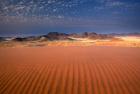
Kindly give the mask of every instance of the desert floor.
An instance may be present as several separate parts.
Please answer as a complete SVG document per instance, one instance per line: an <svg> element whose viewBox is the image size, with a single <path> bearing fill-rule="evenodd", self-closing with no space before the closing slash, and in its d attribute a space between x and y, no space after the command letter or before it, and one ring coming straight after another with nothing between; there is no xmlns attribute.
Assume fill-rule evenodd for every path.
<svg viewBox="0 0 140 94"><path fill-rule="evenodd" d="M46 47L30 47L8 48L0 48L0 94L140 94L140 48L122 47L88 46L71 47L69 46L65 47L50 46Z"/></svg>

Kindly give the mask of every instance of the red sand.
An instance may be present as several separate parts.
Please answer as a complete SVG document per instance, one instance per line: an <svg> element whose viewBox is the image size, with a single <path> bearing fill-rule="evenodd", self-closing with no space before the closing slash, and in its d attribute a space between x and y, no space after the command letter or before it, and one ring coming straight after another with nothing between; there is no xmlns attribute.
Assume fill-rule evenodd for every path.
<svg viewBox="0 0 140 94"><path fill-rule="evenodd" d="M31 47L27 48L0 48L0 94L140 94L140 48L136 48L114 47L95 47L89 47L34 47L36 48Z"/></svg>

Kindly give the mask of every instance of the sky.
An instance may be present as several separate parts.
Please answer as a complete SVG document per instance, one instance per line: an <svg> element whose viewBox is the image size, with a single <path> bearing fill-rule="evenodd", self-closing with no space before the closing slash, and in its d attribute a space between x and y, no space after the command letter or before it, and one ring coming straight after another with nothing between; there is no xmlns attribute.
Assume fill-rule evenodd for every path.
<svg viewBox="0 0 140 94"><path fill-rule="evenodd" d="M44 34L50 32L63 32L72 33L86 32L107 33L127 33L140 32L140 0L0 0L0 35L8 35L23 34L27 35L32 34Z"/></svg>

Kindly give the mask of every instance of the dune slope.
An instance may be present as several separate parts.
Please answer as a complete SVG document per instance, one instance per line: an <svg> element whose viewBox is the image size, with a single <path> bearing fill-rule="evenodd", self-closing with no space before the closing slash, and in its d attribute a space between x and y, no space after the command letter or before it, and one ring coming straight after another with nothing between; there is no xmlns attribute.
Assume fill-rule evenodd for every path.
<svg viewBox="0 0 140 94"><path fill-rule="evenodd" d="M34 47L12 48L0 48L0 94L140 94L140 50L139 48L111 47L101 47L93 46L95 47L89 46L91 47L38 47L32 48Z"/></svg>

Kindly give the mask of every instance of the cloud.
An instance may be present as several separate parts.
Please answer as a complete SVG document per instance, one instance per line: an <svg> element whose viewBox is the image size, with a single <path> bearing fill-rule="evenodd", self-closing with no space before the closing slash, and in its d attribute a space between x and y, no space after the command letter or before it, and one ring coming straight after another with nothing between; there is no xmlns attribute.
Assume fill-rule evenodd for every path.
<svg viewBox="0 0 140 94"><path fill-rule="evenodd" d="M113 0L99 0L96 2L100 3L98 5L94 6L94 9L95 11L106 10L104 11L109 10L114 9L112 10L115 10L111 12L114 12L115 11L115 14L117 11L117 15L120 11L121 10L122 10L126 11L127 9L127 12L134 10L132 11L137 10L139 10L140 8L140 2L129 2L128 0L128 2Z"/></svg>
<svg viewBox="0 0 140 94"><path fill-rule="evenodd" d="M116 7L125 6L126 4L122 2L118 1L114 1L112 2L106 2L105 5L107 7Z"/></svg>

